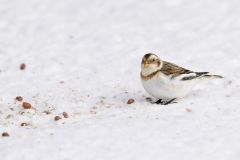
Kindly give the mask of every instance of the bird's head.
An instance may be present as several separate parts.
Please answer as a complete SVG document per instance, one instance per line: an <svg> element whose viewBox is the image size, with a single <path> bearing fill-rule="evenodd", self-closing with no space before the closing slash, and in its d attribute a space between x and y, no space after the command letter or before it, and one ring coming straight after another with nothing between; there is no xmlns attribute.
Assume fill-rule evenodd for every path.
<svg viewBox="0 0 240 160"><path fill-rule="evenodd" d="M152 53L147 53L149 54L145 54L142 59L142 70L144 69L153 70L157 70L161 68L161 64L162 62L157 55L156 55Z"/></svg>
<svg viewBox="0 0 240 160"><path fill-rule="evenodd" d="M146 75L151 74L151 73L156 71L160 69L161 69L162 63L162 62L157 55L156 55L152 53L147 53L149 54L145 54L142 59L142 63L141 66L142 70L142 74Z"/></svg>

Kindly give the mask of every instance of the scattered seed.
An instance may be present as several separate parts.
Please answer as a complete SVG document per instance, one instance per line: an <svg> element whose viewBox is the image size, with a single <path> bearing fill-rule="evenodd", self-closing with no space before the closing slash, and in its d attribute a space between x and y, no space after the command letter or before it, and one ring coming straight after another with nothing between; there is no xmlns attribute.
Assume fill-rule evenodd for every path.
<svg viewBox="0 0 240 160"><path fill-rule="evenodd" d="M21 96L18 96L15 98L16 100L21 102L23 99Z"/></svg>
<svg viewBox="0 0 240 160"><path fill-rule="evenodd" d="M26 68L26 64L22 63L20 66L20 70L24 70Z"/></svg>
<svg viewBox="0 0 240 160"><path fill-rule="evenodd" d="M133 99L129 99L127 102L127 104L131 104L135 102L135 100Z"/></svg>
<svg viewBox="0 0 240 160"><path fill-rule="evenodd" d="M22 127L27 126L30 124L28 123L21 123L21 125Z"/></svg>
<svg viewBox="0 0 240 160"><path fill-rule="evenodd" d="M32 107L30 103L26 102L22 102L24 103L22 105L24 109L30 109Z"/></svg>
<svg viewBox="0 0 240 160"><path fill-rule="evenodd" d="M9 137L9 134L7 132L3 132L2 135L2 137Z"/></svg>
<svg viewBox="0 0 240 160"><path fill-rule="evenodd" d="M59 116L55 116L54 120L57 121L63 119Z"/></svg>
<svg viewBox="0 0 240 160"><path fill-rule="evenodd" d="M67 112L63 112L63 116L64 118L68 118L69 117Z"/></svg>

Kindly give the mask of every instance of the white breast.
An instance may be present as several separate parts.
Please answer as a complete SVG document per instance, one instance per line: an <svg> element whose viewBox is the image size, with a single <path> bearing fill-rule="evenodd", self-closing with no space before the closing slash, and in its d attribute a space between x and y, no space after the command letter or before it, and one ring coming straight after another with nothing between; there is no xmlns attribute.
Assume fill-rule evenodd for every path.
<svg viewBox="0 0 240 160"><path fill-rule="evenodd" d="M157 74L159 75L155 75L152 79L148 80L142 80L142 83L145 90L152 96L158 99L166 99L181 98L187 95L195 85L196 83L196 81L191 80L187 81L183 81L176 78L177 79L172 79L169 77L163 74Z"/></svg>

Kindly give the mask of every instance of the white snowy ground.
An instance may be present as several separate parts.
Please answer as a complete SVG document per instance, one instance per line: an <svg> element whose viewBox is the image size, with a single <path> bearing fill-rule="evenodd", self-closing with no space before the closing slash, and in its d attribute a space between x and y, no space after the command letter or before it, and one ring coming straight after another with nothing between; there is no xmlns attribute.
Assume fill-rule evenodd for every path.
<svg viewBox="0 0 240 160"><path fill-rule="evenodd" d="M119 1L103 0L0 0L0 133L9 132L10 137L0 137L0 160L40 160L44 159L61 160L150 160L158 159L169 160L181 159L188 160L207 160L238 160L240 156L240 53L240 0L148 0L123 0ZM139 77L141 57L148 52L154 52L164 59L197 71L209 71L226 77L224 81L203 84L197 87L189 96L175 104L166 106L154 105L146 102L145 98L149 96L142 88ZM23 110L20 102L15 101L15 96L21 96L34 106L35 110ZM69 114L69 118L55 122L54 117L62 114L63 110ZM128 98L135 98L135 103L130 105L126 104ZM27 67L23 72L19 68L20 63L26 63ZM25 127L20 126L22 122L31 124ZM47 116L43 111L51 111Z"/></svg>

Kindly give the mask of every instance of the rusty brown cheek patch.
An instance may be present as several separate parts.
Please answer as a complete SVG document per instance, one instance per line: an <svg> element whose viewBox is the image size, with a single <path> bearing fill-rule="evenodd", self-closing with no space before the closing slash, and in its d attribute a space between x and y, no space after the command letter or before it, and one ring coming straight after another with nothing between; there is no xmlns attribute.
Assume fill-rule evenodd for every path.
<svg viewBox="0 0 240 160"><path fill-rule="evenodd" d="M161 63L159 60L157 63L158 67L160 67Z"/></svg>

